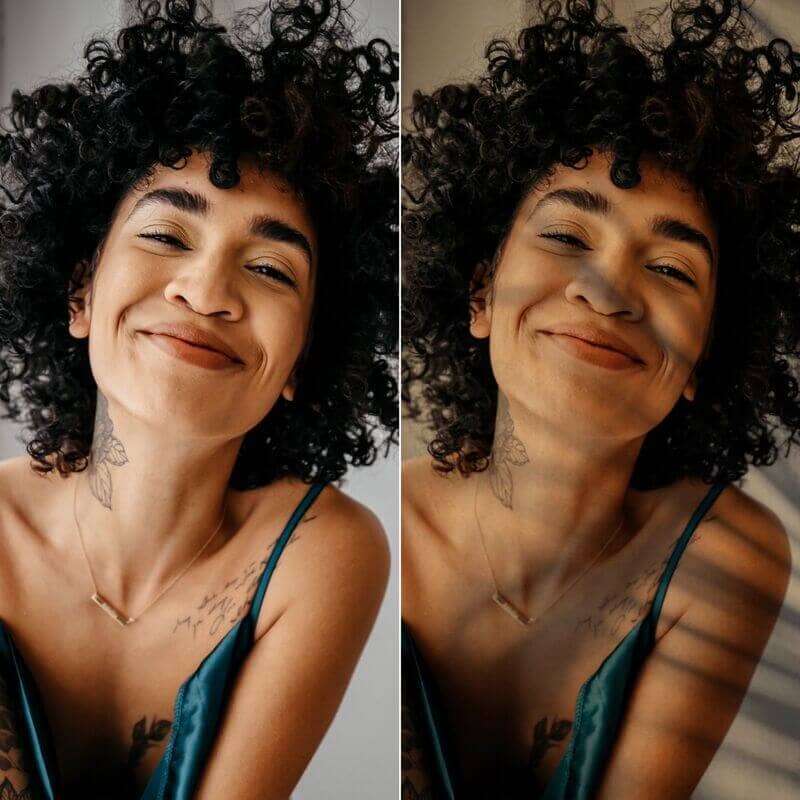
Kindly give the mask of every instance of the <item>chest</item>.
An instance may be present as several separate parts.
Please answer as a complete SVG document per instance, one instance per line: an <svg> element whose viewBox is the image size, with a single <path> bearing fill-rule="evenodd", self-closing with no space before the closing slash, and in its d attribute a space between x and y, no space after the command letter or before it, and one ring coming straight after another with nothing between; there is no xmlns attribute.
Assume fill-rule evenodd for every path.
<svg viewBox="0 0 800 800"><path fill-rule="evenodd" d="M78 797L139 797L168 746L173 729L175 700L180 688L206 657L216 652L247 613L264 566L260 560L231 563L228 568L205 579L189 581L160 607L155 607L130 626L121 627L89 600L90 591L56 592L59 603L47 602L45 595L34 593L26 604L3 616L40 695L46 731L52 736L54 754L65 798ZM266 613L256 630L268 622Z"/></svg>
<svg viewBox="0 0 800 800"><path fill-rule="evenodd" d="M543 790L558 768L574 732L577 698L611 653L633 641L650 609L669 556L655 549L644 560L640 550L636 564L612 564L606 574L598 573L533 626L523 627L492 602L489 591L456 612L451 599L465 594L446 582L430 583L424 607L429 610L418 629L420 650L435 680L443 723L456 773L465 787L479 787L478 797L490 787L502 797L533 796ZM667 631L685 598L676 582L656 626L656 640Z"/></svg>

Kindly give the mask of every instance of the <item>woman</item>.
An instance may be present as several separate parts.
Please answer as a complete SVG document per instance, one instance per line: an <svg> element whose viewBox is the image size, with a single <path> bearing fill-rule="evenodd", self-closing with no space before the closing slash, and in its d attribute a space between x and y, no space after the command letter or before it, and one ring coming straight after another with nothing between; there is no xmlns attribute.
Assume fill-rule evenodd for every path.
<svg viewBox="0 0 800 800"><path fill-rule="evenodd" d="M409 201L405 222L408 403L412 416L425 417L433 429L429 456L406 463L403 488L403 798L689 798L733 720L780 608L791 568L786 533L775 515L734 486L749 465L773 462L785 428L787 446L798 433L798 177L796 96L800 58L784 41L749 47L739 4L673 3L668 37L634 41L592 2L546 3L515 45L497 40L487 48L488 70L476 83L415 94L411 129L404 147Z"/></svg>
<svg viewBox="0 0 800 800"><path fill-rule="evenodd" d="M396 233L394 138L396 56L384 41L354 44L349 19L338 3L285 2L245 19L234 40L190 2L142 3L139 18L112 43L96 39L86 47L87 70L73 83L14 94L1 144L2 397L10 418L28 424L28 455L0 464L3 549L0 645L3 707L2 797L287 798L336 712L381 602L389 568L385 537L374 515L331 485L353 465L374 461L383 431L394 441L396 384L393 372Z"/></svg>

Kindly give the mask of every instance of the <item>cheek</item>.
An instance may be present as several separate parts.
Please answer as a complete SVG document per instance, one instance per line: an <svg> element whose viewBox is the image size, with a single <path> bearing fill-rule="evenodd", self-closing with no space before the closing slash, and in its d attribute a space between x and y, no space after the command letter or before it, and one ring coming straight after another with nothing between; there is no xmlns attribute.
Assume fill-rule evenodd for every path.
<svg viewBox="0 0 800 800"><path fill-rule="evenodd" d="M130 266L131 260L117 253L105 261L95 277L90 300L90 344L92 349L103 347L117 331L125 328L127 312L148 293L149 289L143 277L148 273L137 264L135 269Z"/></svg>
<svg viewBox="0 0 800 800"><path fill-rule="evenodd" d="M265 353L267 363L271 365L271 372L288 375L302 351L307 333L308 315L300 303L292 303L262 298L261 302L253 307L254 318L258 321L255 327L255 333L258 343Z"/></svg>
<svg viewBox="0 0 800 800"><path fill-rule="evenodd" d="M147 253L122 247L111 249L107 248L93 283L92 302L92 313L106 314L118 311L154 289L163 271L157 257Z"/></svg>
<svg viewBox="0 0 800 800"><path fill-rule="evenodd" d="M654 333L671 367L671 371L683 377L689 374L699 359L703 350L704 338L708 322L706 315L700 305L676 298L670 303L665 303L661 313L654 317Z"/></svg>
<svg viewBox="0 0 800 800"><path fill-rule="evenodd" d="M504 320L518 320L532 306L537 304L555 288L558 278L551 264L538 253L527 253L521 252L516 254L513 259L503 263L495 278L493 297L493 314Z"/></svg>

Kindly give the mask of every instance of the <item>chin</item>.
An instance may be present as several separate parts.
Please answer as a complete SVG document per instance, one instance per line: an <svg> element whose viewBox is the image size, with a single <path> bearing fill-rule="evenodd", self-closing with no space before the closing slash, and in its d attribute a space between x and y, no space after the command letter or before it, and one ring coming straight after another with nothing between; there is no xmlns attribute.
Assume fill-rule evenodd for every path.
<svg viewBox="0 0 800 800"><path fill-rule="evenodd" d="M114 396L117 404L123 406L123 414L118 414L114 423L121 424L123 415L128 415L161 431L169 438L182 437L193 438L219 435L241 416L239 407L233 402L226 402L221 394L212 398L207 391L175 384L171 386L157 386L158 381L150 380L149 385L138 382L139 391Z"/></svg>
<svg viewBox="0 0 800 800"><path fill-rule="evenodd" d="M535 415L552 422L553 427L572 437L581 436L587 439L604 438L631 440L643 435L655 426L648 414L643 412L642 404L628 393L616 393L608 381L594 381L581 378L561 376L558 380L539 383L532 391L537 398L532 404L531 410Z"/></svg>

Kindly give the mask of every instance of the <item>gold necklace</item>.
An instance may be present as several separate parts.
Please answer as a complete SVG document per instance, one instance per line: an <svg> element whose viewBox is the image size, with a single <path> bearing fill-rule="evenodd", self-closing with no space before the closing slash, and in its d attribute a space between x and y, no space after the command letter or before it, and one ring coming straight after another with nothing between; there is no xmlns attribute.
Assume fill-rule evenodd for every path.
<svg viewBox="0 0 800 800"><path fill-rule="evenodd" d="M619 524L600 550L586 568L542 611L536 617L532 618L510 600L499 588L491 561L489 557L477 509L478 489L478 481L476 480L474 503L474 514L484 555L489 569L494 587L492 599L501 609L523 626L529 626L535 624L549 611L586 575L622 528L624 520L624 515Z"/></svg>
<svg viewBox="0 0 800 800"><path fill-rule="evenodd" d="M224 503L220 521L211 535L185 567L142 609L136 617L130 617L113 606L99 591L86 550L76 511L78 480L76 479L73 501L73 514L82 551L94 589L94 593L90 599L100 608L120 625L124 627L136 621L182 577L199 557L217 534L221 527L225 516L226 507Z"/></svg>

